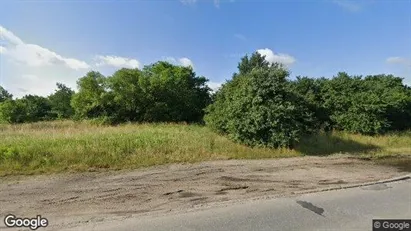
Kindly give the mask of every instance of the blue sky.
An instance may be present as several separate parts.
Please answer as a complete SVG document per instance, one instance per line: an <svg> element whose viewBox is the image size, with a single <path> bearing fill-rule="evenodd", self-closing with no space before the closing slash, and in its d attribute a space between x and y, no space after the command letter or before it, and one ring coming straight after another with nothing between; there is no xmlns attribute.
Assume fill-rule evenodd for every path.
<svg viewBox="0 0 411 231"><path fill-rule="evenodd" d="M97 70L108 76L121 67L139 67L161 60L167 60L179 65L192 65L197 74L206 76L214 87L230 78L235 71L241 56L257 51L268 56L266 60L285 63L292 72L291 78L300 75L315 77L331 77L340 71L361 75L384 73L391 73L404 78L406 83L411 84L411 0L275 0L118 0L95 0L23 1L1 0L0 8L0 84L18 97L27 94L47 95L53 92L56 82L62 82L75 89L77 79L90 70Z"/></svg>

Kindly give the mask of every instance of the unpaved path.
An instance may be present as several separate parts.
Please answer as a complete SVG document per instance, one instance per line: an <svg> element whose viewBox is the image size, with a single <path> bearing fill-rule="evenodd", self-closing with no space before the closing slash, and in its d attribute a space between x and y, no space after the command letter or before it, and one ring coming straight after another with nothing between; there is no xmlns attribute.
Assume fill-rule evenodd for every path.
<svg viewBox="0 0 411 231"><path fill-rule="evenodd" d="M220 161L181 165L177 164L130 171L126 171L72 174L60 174L49 176L7 177L0 178L0 216L2 220L6 214L10 213L23 217L33 217L39 214L48 219L50 224L48 228L57 230L64 227L72 227L84 222L93 222L151 212L157 212L162 213L167 211L184 210L227 201L236 201L265 196L285 196L304 190L386 179L405 174L396 168L376 165L369 161L362 161L347 157L301 157L295 158L260 160L238 160ZM5 227L0 223L0 229Z"/></svg>

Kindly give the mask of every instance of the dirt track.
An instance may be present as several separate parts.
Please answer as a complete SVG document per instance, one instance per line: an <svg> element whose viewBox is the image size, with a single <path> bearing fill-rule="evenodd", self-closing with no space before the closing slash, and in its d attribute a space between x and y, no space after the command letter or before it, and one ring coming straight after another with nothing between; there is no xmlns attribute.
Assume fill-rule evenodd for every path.
<svg viewBox="0 0 411 231"><path fill-rule="evenodd" d="M168 211L189 209L229 201L242 200L264 196L285 196L304 190L386 179L405 174L396 168L376 165L368 161L362 161L346 157L305 157L297 158L266 160L237 160L208 162L196 164L162 166L132 171L124 171L97 173L63 174L47 176L13 177L2 177L0 184L0 216L2 220L6 214L10 213L23 217L33 217L38 214L49 219L51 229L74 226L79 223L93 221L100 221L134 215L141 215L150 212L157 212L162 213ZM0 223L0 229L5 227Z"/></svg>

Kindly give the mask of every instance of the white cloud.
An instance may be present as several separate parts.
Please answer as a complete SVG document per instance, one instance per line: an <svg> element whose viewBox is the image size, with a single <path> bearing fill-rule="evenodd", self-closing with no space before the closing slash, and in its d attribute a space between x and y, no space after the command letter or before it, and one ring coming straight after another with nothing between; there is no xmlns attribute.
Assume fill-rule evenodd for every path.
<svg viewBox="0 0 411 231"><path fill-rule="evenodd" d="M222 85L222 83L220 82L213 82L211 81L206 84L211 88L213 92L216 92Z"/></svg>
<svg viewBox="0 0 411 231"><path fill-rule="evenodd" d="M271 49L267 48L263 49L261 49L257 50L258 53L264 56L265 56L265 58L268 62L273 63L277 62L286 65L290 65L296 62L296 59L293 57L287 54L280 54L282 53L275 54Z"/></svg>
<svg viewBox="0 0 411 231"><path fill-rule="evenodd" d="M388 58L387 58L386 62L392 64L399 64L411 67L411 60L406 58L400 57L390 57Z"/></svg>
<svg viewBox="0 0 411 231"><path fill-rule="evenodd" d="M0 54L2 54L6 53L6 49L7 50L5 47L1 46L0 46Z"/></svg>
<svg viewBox="0 0 411 231"><path fill-rule="evenodd" d="M24 44L24 42L13 33L2 26L0 24L0 39L3 40L4 40L14 45Z"/></svg>
<svg viewBox="0 0 411 231"><path fill-rule="evenodd" d="M9 50L6 54L14 60L29 66L36 67L42 66L59 65L63 65L69 68L77 70L78 69L86 69L90 67L86 62L75 59L69 58L65 58L59 55L54 52L40 46L33 44L20 44Z"/></svg>
<svg viewBox="0 0 411 231"><path fill-rule="evenodd" d="M18 87L17 90L22 93L25 94L26 94L30 91L28 90L26 90L28 89Z"/></svg>
<svg viewBox="0 0 411 231"><path fill-rule="evenodd" d="M9 58L19 63L33 67L47 66L56 65L63 65L67 67L75 70L82 69L86 69L90 67L86 62L71 58L67 58L60 55L48 49L35 44L28 44L12 33L12 32L1 26L0 27L0 37L2 42L5 42L7 47L3 47L1 53L3 53Z"/></svg>
<svg viewBox="0 0 411 231"><path fill-rule="evenodd" d="M20 97L26 94L33 94L45 96L54 91L56 82L60 82L65 84L70 87L75 88L77 79L82 76L88 71L90 67L86 62L70 57L66 57L40 45L28 43L9 30L0 25L0 50L1 58L0 84L11 92L16 97Z"/></svg>
<svg viewBox="0 0 411 231"><path fill-rule="evenodd" d="M123 57L115 56L96 56L96 60L98 61L96 64L96 66L111 66L119 68L139 68L141 67L141 63L137 60Z"/></svg>
<svg viewBox="0 0 411 231"><path fill-rule="evenodd" d="M26 80L32 81L36 81L40 79L37 75L31 74L25 74L21 76L23 77L22 78Z"/></svg>
<svg viewBox="0 0 411 231"><path fill-rule="evenodd" d="M2 66L0 81L0 84L12 93L16 97L21 97L26 94L30 94L46 96L54 92L56 88L56 81L65 84L73 89L76 89L76 82L78 79L86 74L87 70L80 71L57 66L47 67L22 67L18 64L9 62ZM20 89L26 89L23 91Z"/></svg>
<svg viewBox="0 0 411 231"><path fill-rule="evenodd" d="M194 66L193 62L189 59L185 57L182 58L181 58L178 60L180 64L181 63L182 66L188 67L190 66L194 68Z"/></svg>
<svg viewBox="0 0 411 231"><path fill-rule="evenodd" d="M350 11L351 12L356 12L362 9L360 8L362 7L358 1L348 0L333 0L332 2L337 5L341 7L346 10Z"/></svg>
<svg viewBox="0 0 411 231"><path fill-rule="evenodd" d="M180 65L186 67L190 67L190 65L193 69L194 67L194 63L190 59L185 57L177 59L173 57L169 57L165 58L165 60L173 64Z"/></svg>

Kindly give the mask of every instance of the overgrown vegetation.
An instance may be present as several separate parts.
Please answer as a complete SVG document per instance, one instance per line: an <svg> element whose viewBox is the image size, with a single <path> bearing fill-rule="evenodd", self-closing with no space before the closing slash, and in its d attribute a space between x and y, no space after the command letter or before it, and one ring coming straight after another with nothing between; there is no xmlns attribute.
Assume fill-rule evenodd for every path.
<svg viewBox="0 0 411 231"><path fill-rule="evenodd" d="M142 122L201 122L202 118L204 114L203 109L210 101L209 88L205 85L208 80L203 77L197 77L191 68L175 66L165 62L160 62L147 66L141 70L135 69L122 69L116 72L110 77L105 77L97 72L90 72L78 81L79 92L73 96L71 104L75 111L75 116L80 119L101 118L107 119L109 123L131 122L129 121Z"/></svg>
<svg viewBox="0 0 411 231"><path fill-rule="evenodd" d="M238 67L239 73L234 74L233 79L227 82L215 96L215 102L207 108L206 122L214 129L224 134L228 134L232 139L251 146L266 146L275 148L280 147L289 147L296 143L303 135L312 133L314 129L314 116L304 102L304 98L300 97L289 90L287 78L289 74L287 70L278 64L272 65L264 59L266 58L256 54L249 59L246 55L242 60Z"/></svg>
<svg viewBox="0 0 411 231"><path fill-rule="evenodd" d="M77 81L79 91L75 92L62 84L58 83L56 92L47 97L28 95L15 100L4 88L0 88L0 121L11 124L62 119L87 120L99 124L120 124L125 122L152 123L162 122L207 124L212 130L233 140L251 147L288 148L299 148L307 138L333 131L340 131L356 134L377 136L411 129L411 88L404 85L401 78L390 75L350 76L346 73L338 73L334 78L319 78L299 77L295 80L289 80L289 71L283 66L277 63L269 63L258 52L250 56L243 57L238 65L238 71L213 95L206 84L208 80L204 77L196 75L192 68L177 66L162 61L146 66L141 69L120 69L111 76L103 76L100 72L91 71Z"/></svg>
<svg viewBox="0 0 411 231"><path fill-rule="evenodd" d="M319 125L326 130L341 130L356 133L372 135L390 132L407 130L411 128L411 88L404 85L401 78L390 75L381 75L367 76L363 78L360 76L350 76L345 73L339 73L336 77L329 79L322 78L318 79L311 79L307 77L298 77L296 81L291 82L292 90L304 98L311 109L315 114L320 123Z"/></svg>
<svg viewBox="0 0 411 231"><path fill-rule="evenodd" d="M14 125L0 125L0 175L10 174L69 171L83 171L93 169L115 169L134 168L162 164L240 158L266 158L296 156L297 152L290 150L273 150L266 148L255 149L235 143L222 136L217 135L204 126L198 125L166 124L124 124L117 126L99 126L89 122L59 121L61 122L43 122Z"/></svg>
<svg viewBox="0 0 411 231"><path fill-rule="evenodd" d="M344 132L335 132L331 134L319 134L305 138L293 149L280 148L276 149L264 148L253 148L239 144L215 133L205 126L197 125L167 124L150 123L144 124L132 124L128 123L116 126L99 126L87 121L78 122L72 121L57 121L53 122L42 122L13 125L0 125L0 175L45 173L67 171L89 171L101 169L128 169L170 163L189 163L210 160L241 159L253 159L287 157L292 157L306 155L327 155L337 153L347 153L358 156L369 157L383 157L411 153L411 133L392 134L381 136L373 136L355 135Z"/></svg>

